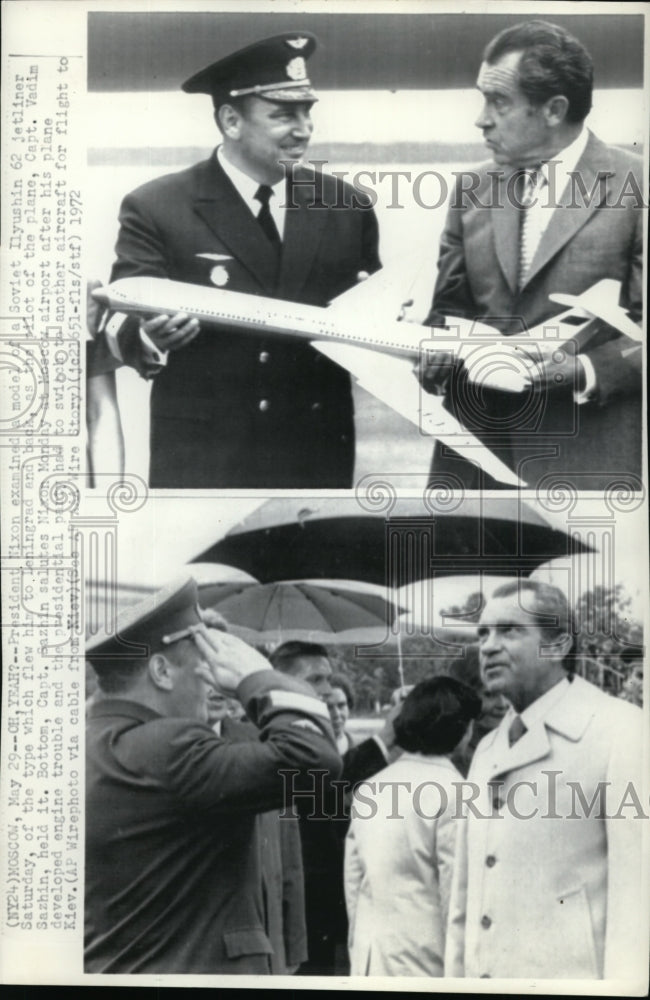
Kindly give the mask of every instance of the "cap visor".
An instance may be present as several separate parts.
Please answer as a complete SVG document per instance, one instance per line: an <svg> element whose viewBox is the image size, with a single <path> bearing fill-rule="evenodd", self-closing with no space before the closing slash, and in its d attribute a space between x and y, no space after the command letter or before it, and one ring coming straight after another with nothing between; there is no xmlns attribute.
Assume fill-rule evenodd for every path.
<svg viewBox="0 0 650 1000"><path fill-rule="evenodd" d="M266 90L262 93L255 95L264 99L282 102L316 102L318 99L311 87L290 88L273 90Z"/></svg>

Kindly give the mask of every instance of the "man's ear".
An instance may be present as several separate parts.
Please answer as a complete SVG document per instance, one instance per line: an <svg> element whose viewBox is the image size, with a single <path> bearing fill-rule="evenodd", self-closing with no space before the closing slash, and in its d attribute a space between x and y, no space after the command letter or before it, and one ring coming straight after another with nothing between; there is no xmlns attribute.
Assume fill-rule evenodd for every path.
<svg viewBox="0 0 650 1000"><path fill-rule="evenodd" d="M557 655L563 659L567 656L571 648L572 640L571 636L567 633L561 633L554 642L553 645L554 652L557 651Z"/></svg>
<svg viewBox="0 0 650 1000"><path fill-rule="evenodd" d="M154 686L160 690L171 691L175 685L170 662L163 653L156 653L151 656L147 667L149 676Z"/></svg>
<svg viewBox="0 0 650 1000"><path fill-rule="evenodd" d="M222 134L230 139L237 140L240 135L242 118L238 111L231 105L227 104L222 104L215 112L215 120Z"/></svg>
<svg viewBox="0 0 650 1000"><path fill-rule="evenodd" d="M550 127L557 127L565 122L569 107L569 99L563 95L556 95L548 100L543 107L543 111L546 122Z"/></svg>

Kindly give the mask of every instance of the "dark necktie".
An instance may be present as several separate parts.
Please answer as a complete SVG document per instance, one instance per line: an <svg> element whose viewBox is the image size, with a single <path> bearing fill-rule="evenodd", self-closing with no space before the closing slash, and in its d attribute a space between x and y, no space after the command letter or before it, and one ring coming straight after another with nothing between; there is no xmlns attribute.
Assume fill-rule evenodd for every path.
<svg viewBox="0 0 650 1000"><path fill-rule="evenodd" d="M269 185L261 185L258 189L255 195L255 199L261 203L261 208L257 216L257 219L263 231L279 257L282 248L282 244L279 233L269 207L269 202L274 193Z"/></svg>
<svg viewBox="0 0 650 1000"><path fill-rule="evenodd" d="M526 726L520 715L516 715L509 727L508 734L509 744L511 747L524 735L527 730Z"/></svg>

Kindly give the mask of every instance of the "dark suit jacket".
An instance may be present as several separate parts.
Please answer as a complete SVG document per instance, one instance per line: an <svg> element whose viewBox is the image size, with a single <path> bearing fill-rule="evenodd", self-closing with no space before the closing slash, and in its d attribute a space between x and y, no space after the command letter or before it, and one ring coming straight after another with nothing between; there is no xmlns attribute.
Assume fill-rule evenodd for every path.
<svg viewBox="0 0 650 1000"><path fill-rule="evenodd" d="M353 408L349 375L304 342L206 327L190 345L170 354L167 367L154 380L151 402L151 485L158 487L350 487L354 460ZM373 272L379 268L377 223L368 199L338 179L301 169L288 192L281 267L277 276L277 258L269 241L214 156L182 172L156 179L128 195L121 206L117 256L110 279L146 274L211 286L227 277L227 289L323 307L354 284L359 271ZM127 361L138 363L127 342ZM223 255L227 260L215 261L205 255Z"/></svg>
<svg viewBox="0 0 650 1000"><path fill-rule="evenodd" d="M298 801L300 812L300 827L305 875L305 895L309 961L300 969L303 974L322 975L335 974L334 963L337 943L345 943L347 939L347 919L343 879L344 845L349 822L347 807L348 795L335 795L327 779L318 789L322 796L317 794L314 802ZM386 759L377 742L370 738L350 748L343 756L343 770L340 781L346 783L348 791L386 766Z"/></svg>
<svg viewBox="0 0 650 1000"><path fill-rule="evenodd" d="M258 815L258 838L260 845L260 868L262 874L264 905L267 921L267 932L273 951L270 958L272 975L287 974L288 969L298 965L307 958L307 937L305 917L304 878L300 833L297 819L290 816L280 817L276 810ZM235 743L259 739L259 731L250 722L239 722L226 717L221 724L221 737Z"/></svg>
<svg viewBox="0 0 650 1000"><path fill-rule="evenodd" d="M580 294L605 277L622 281L621 303L639 323L642 315L643 220L641 158L604 144L591 134L576 171L587 193L584 197L577 182L556 199L558 204L539 245L523 289L517 289L520 214L507 193L510 175L493 164L483 164L474 171L479 181L472 194L455 192L442 238L432 312L484 320L507 334L516 334L551 319L565 308L548 300L551 293ZM550 488L554 479L572 484L578 489L602 489L622 476L641 475L641 350L603 323L594 323L595 336L585 349L596 371L597 385L593 399L579 406L571 389L537 393L510 394L486 390L479 401L462 375L454 380L448 395L448 406L533 488L539 483ZM470 489L482 485L474 467L451 451L437 447L432 472L456 474ZM500 486L484 478L483 485Z"/></svg>
<svg viewBox="0 0 650 1000"><path fill-rule="evenodd" d="M250 717L261 730L261 739L236 744L220 738L208 727L188 719L163 718L145 706L120 699L99 700L90 712L87 736L86 851L86 972L112 973L270 973L272 946L263 901L260 845L257 834L257 814L284 807L287 787L281 769L298 769L305 780L308 768L323 768L337 776L341 766L329 724L322 716L320 704L296 680L271 672L246 678L237 691ZM294 691L303 695L297 708ZM287 702L282 698L285 691L294 697ZM311 715L310 702L318 707Z"/></svg>

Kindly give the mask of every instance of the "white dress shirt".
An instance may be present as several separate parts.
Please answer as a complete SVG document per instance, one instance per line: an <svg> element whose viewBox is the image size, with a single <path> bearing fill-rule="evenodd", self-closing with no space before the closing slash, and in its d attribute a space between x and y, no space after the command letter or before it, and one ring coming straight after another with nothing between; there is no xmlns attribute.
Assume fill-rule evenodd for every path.
<svg viewBox="0 0 650 1000"><path fill-rule="evenodd" d="M262 207L261 202L256 199L255 194L261 185L229 161L222 145L217 150L217 158L220 165L254 216L257 217ZM281 239L283 240L286 211L286 180L283 178L274 185L270 185L273 194L269 201L269 208Z"/></svg>

